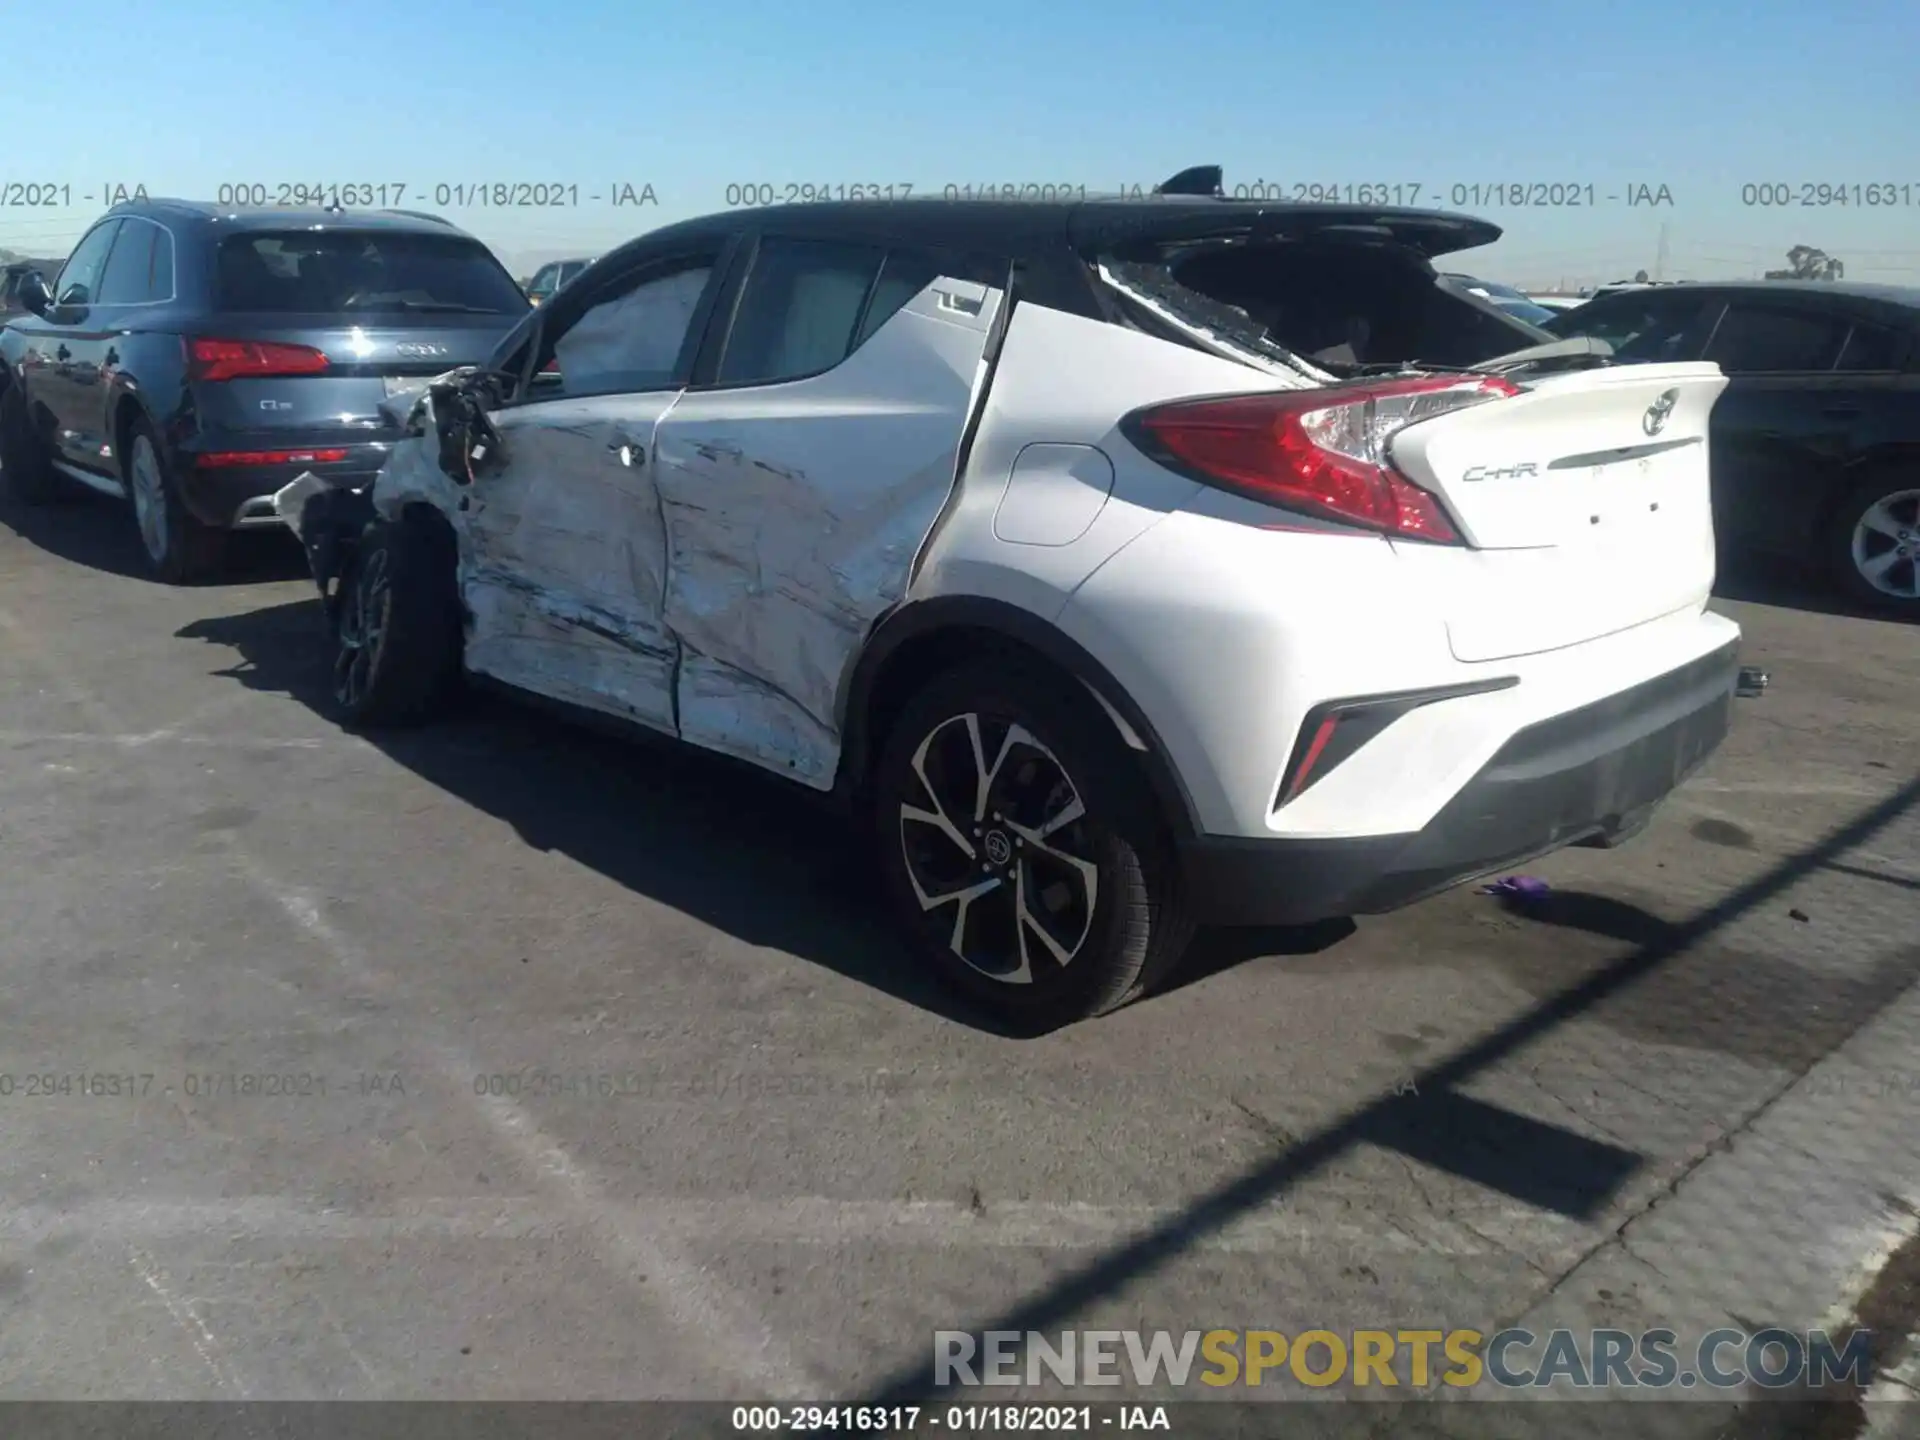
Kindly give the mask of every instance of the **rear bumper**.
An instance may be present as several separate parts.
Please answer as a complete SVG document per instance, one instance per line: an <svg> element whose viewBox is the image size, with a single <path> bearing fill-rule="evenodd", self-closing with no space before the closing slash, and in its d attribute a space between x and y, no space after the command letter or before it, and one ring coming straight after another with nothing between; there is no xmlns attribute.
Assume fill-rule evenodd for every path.
<svg viewBox="0 0 1920 1440"><path fill-rule="evenodd" d="M335 438L321 440L240 438L222 437L219 451L263 450L288 451L302 444L313 450L346 450L345 460L324 464L298 462L248 467L201 467L196 451L180 451L176 456L180 492L188 509L205 525L228 528L279 524L270 503L272 495L308 470L335 487L353 489L369 486L386 462L398 438L347 443Z"/></svg>
<svg viewBox="0 0 1920 1440"><path fill-rule="evenodd" d="M1655 807L1717 748L1727 733L1739 666L1736 642L1652 680L1519 730L1425 827L1414 833L1339 839L1249 839L1203 836L1182 842L1180 860L1188 901L1203 922L1224 925L1299 925L1335 916L1384 913L1468 881L1573 844L1606 845L1644 826Z"/></svg>

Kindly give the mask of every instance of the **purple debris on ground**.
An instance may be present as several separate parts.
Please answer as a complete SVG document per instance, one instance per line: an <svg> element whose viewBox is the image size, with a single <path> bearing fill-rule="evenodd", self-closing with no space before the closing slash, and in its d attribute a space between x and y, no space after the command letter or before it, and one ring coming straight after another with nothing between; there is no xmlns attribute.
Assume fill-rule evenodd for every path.
<svg viewBox="0 0 1920 1440"><path fill-rule="evenodd" d="M1536 898L1550 893L1551 886L1545 881L1536 877L1524 875L1511 875L1481 887L1478 894L1520 898Z"/></svg>

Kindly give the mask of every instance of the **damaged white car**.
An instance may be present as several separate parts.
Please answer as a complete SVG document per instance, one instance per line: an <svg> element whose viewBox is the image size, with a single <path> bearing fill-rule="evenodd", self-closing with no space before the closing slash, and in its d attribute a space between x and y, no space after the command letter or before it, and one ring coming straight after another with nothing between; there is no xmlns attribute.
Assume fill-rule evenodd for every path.
<svg viewBox="0 0 1920 1440"><path fill-rule="evenodd" d="M413 431L368 492L290 486L279 507L305 540L336 636L335 699L349 724L413 723L449 703L469 677L533 692L743 760L853 806L874 835L876 875L925 962L1020 1026L1044 1028L1112 1009L1167 978L1199 923L1282 924L1387 910L1546 850L1626 837L1726 734L1740 631L1705 607L1714 574L1705 435L1724 377L1710 364L1612 366L1596 342L1559 342L1436 280L1432 258L1498 238L1491 224L1432 212L1282 205L1186 194L1128 203L865 202L733 212L665 227L606 256L518 327L486 370L446 375L415 406Z"/></svg>

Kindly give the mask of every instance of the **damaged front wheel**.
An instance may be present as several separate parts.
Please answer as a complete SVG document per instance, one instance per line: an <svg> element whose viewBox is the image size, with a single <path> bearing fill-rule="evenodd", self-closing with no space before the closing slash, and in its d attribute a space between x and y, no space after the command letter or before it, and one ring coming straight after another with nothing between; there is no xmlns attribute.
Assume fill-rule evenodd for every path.
<svg viewBox="0 0 1920 1440"><path fill-rule="evenodd" d="M357 726L395 726L422 723L443 710L460 677L461 644L453 541L442 523L410 515L397 522L375 521L364 533L341 582L333 619L334 650L330 688L335 708L346 723Z"/></svg>

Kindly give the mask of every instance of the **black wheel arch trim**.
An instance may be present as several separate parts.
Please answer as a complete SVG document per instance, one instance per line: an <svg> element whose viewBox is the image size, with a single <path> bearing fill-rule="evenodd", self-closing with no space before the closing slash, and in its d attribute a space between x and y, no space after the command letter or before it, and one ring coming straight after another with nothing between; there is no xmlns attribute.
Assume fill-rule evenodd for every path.
<svg viewBox="0 0 1920 1440"><path fill-rule="evenodd" d="M177 474L178 458L160 418L154 414L148 403L143 387L116 379L105 398L105 414L111 427L109 434L114 443L114 462L117 473L124 479L128 473L129 456L119 442L119 416L123 407L130 401L136 410L135 423L145 422L159 450L163 462Z"/></svg>
<svg viewBox="0 0 1920 1440"><path fill-rule="evenodd" d="M851 803L863 788L873 760L870 718L874 691L890 660L911 642L947 630L991 631L1036 652L1081 682L1130 729L1146 749L1127 748L1140 756L1149 785L1176 840L1192 839L1201 833L1197 809L1185 784L1169 760L1167 750L1145 714L1101 662L1051 622L1011 603L980 596L945 596L916 601L895 609L879 622L842 687L838 709L843 742L836 788ZM1116 726L1116 733L1124 744L1127 736Z"/></svg>

